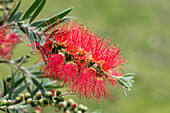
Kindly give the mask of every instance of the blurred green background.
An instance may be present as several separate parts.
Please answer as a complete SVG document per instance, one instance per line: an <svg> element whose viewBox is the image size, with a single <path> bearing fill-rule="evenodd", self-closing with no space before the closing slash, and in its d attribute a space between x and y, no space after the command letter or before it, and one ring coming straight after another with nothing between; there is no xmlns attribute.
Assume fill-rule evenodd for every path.
<svg viewBox="0 0 170 113"><path fill-rule="evenodd" d="M89 102L85 99L79 100L77 96L70 97L75 99L78 103L82 103L88 106L88 112L90 113L95 110L99 108L103 109L103 113L170 113L170 46L170 0L47 0L45 7L41 13L37 18L40 19L50 17L61 11L66 9L70 7L74 7L73 11L68 15L77 17L78 23L83 23L86 27L90 28L94 27L95 32L96 32L102 37L106 37L108 36L113 39L113 43L118 45L122 50L124 55L128 61L125 65L126 69L125 72L132 72L136 73L135 78L135 82L130 92L127 92L129 96L125 96L121 89L115 89L114 92L116 97L116 101L109 101L99 104L95 102ZM15 49L14 55L16 57L25 54L31 49L22 45L17 46L19 47ZM30 4L31 4L33 0L23 0L21 8L24 12ZM4 74L8 67L1 64L0 74ZM50 112L54 112L54 108L51 107L43 109L43 113ZM36 60L32 62L33 65L36 61ZM33 57L32 59L37 59Z"/></svg>

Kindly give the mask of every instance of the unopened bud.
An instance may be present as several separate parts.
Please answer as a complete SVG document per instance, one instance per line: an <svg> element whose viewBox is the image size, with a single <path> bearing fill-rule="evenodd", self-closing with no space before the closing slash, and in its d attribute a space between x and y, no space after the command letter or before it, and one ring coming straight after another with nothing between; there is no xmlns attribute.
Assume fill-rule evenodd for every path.
<svg viewBox="0 0 170 113"><path fill-rule="evenodd" d="M46 94L47 98L53 99L52 98L52 92L50 91L49 90Z"/></svg>
<svg viewBox="0 0 170 113"><path fill-rule="evenodd" d="M44 104L47 105L48 104L48 100L46 98L42 99L44 100Z"/></svg>
<svg viewBox="0 0 170 113"><path fill-rule="evenodd" d="M6 80L8 83L11 81L11 76L9 74Z"/></svg>
<svg viewBox="0 0 170 113"><path fill-rule="evenodd" d="M16 97L16 99L15 99L17 103L20 103L21 102L21 98L20 97Z"/></svg>
<svg viewBox="0 0 170 113"><path fill-rule="evenodd" d="M69 99L67 103L67 107L70 107L74 102L74 100L73 99Z"/></svg>
<svg viewBox="0 0 170 113"><path fill-rule="evenodd" d="M84 105L82 111L84 111L84 112L88 110L89 109L85 106Z"/></svg>
<svg viewBox="0 0 170 113"><path fill-rule="evenodd" d="M38 104L34 101L36 100L32 100L31 105L34 107Z"/></svg>
<svg viewBox="0 0 170 113"><path fill-rule="evenodd" d="M11 104L11 100L7 100L6 105L6 106L10 106Z"/></svg>
<svg viewBox="0 0 170 113"><path fill-rule="evenodd" d="M26 100L31 97L31 94L29 93L25 93L25 100Z"/></svg>
<svg viewBox="0 0 170 113"><path fill-rule="evenodd" d="M58 96L61 94L61 90L57 90L56 93L57 97Z"/></svg>
<svg viewBox="0 0 170 113"><path fill-rule="evenodd" d="M39 101L42 106L44 103L44 99L41 98Z"/></svg>
<svg viewBox="0 0 170 113"><path fill-rule="evenodd" d="M77 103L73 103L72 105L72 109L75 109L77 107Z"/></svg>
<svg viewBox="0 0 170 113"><path fill-rule="evenodd" d="M84 106L81 104L79 106L80 109L83 109Z"/></svg>
<svg viewBox="0 0 170 113"><path fill-rule="evenodd" d="M26 58L30 58L31 56L32 55L28 54L27 53Z"/></svg>
<svg viewBox="0 0 170 113"><path fill-rule="evenodd" d="M65 100L64 97L60 96L59 98L58 96L58 101L61 102L63 102Z"/></svg>
<svg viewBox="0 0 170 113"><path fill-rule="evenodd" d="M79 110L75 113L81 113L83 112Z"/></svg>
<svg viewBox="0 0 170 113"><path fill-rule="evenodd" d="M3 105L6 105L7 101L8 100L3 99L5 100L2 100Z"/></svg>
<svg viewBox="0 0 170 113"><path fill-rule="evenodd" d="M28 104L31 104L32 102L32 98L28 98L27 101Z"/></svg>
<svg viewBox="0 0 170 113"><path fill-rule="evenodd" d="M63 102L62 103L61 101L60 106L65 108L66 106L66 101Z"/></svg>
<svg viewBox="0 0 170 113"><path fill-rule="evenodd" d="M21 92L18 96L22 99L24 99L24 94L22 93Z"/></svg>
<svg viewBox="0 0 170 113"><path fill-rule="evenodd" d="M36 95L36 97L38 100L41 99L41 92L38 92Z"/></svg>
<svg viewBox="0 0 170 113"><path fill-rule="evenodd" d="M72 113L68 110L67 110L63 113Z"/></svg>

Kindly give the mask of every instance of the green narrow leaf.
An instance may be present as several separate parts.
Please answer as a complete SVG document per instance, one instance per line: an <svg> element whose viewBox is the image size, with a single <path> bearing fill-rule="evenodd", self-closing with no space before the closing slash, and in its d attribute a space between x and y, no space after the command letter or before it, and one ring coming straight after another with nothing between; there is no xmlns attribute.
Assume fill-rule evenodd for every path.
<svg viewBox="0 0 170 113"><path fill-rule="evenodd" d="M7 93L7 85L5 80L3 78L3 84L4 88L3 86L4 90L4 95L8 94Z"/></svg>
<svg viewBox="0 0 170 113"><path fill-rule="evenodd" d="M9 99L12 99L12 97L15 85L15 81L14 83L15 80L13 71L12 71L11 84L9 91Z"/></svg>
<svg viewBox="0 0 170 113"><path fill-rule="evenodd" d="M32 23L32 22L38 15L44 6L46 2L46 0L42 0L42 2L41 3L32 16L29 22L29 24Z"/></svg>
<svg viewBox="0 0 170 113"><path fill-rule="evenodd" d="M10 21L14 21L15 20L16 21L20 18L23 13L23 12L20 11L12 17Z"/></svg>
<svg viewBox="0 0 170 113"><path fill-rule="evenodd" d="M43 85L46 86L56 84L57 81L51 81L53 82L48 82Z"/></svg>
<svg viewBox="0 0 170 113"><path fill-rule="evenodd" d="M10 15L9 19L8 17L8 22L11 22L11 20L14 15L18 9L21 3L21 0L19 0L19 2L15 8Z"/></svg>
<svg viewBox="0 0 170 113"><path fill-rule="evenodd" d="M56 20L57 19L61 19L67 15L72 9L73 8L69 8L64 11L56 15L55 16L48 19L42 23L37 26L37 28L42 27L48 26L47 25L47 23L53 24Z"/></svg>
<svg viewBox="0 0 170 113"><path fill-rule="evenodd" d="M20 73L19 71L16 77L15 76L15 81L13 82L15 82L20 79Z"/></svg>
<svg viewBox="0 0 170 113"><path fill-rule="evenodd" d="M37 81L34 77L31 77L32 82L37 86L35 87L39 87L41 91L43 97L44 95L44 98L46 94L45 93L46 90L45 89L43 85L40 85L39 81L38 83L38 79ZM43 82L42 80L41 84L42 82Z"/></svg>
<svg viewBox="0 0 170 113"><path fill-rule="evenodd" d="M31 83L27 83L20 88L14 92L14 96L12 97L16 98L18 95L19 94L23 92L30 84Z"/></svg>
<svg viewBox="0 0 170 113"><path fill-rule="evenodd" d="M29 86L28 85L27 90L28 90L31 95L32 93L32 92ZM27 81L27 79L24 80L25 84L29 83ZM23 71L22 72L23 77L26 77Z"/></svg>
<svg viewBox="0 0 170 113"><path fill-rule="evenodd" d="M40 90L43 83L43 81L41 81L41 83L36 87L38 88L34 89L33 94L32 92L33 98L35 94Z"/></svg>
<svg viewBox="0 0 170 113"><path fill-rule="evenodd" d="M102 109L99 109L93 112L91 113L102 113Z"/></svg>
<svg viewBox="0 0 170 113"><path fill-rule="evenodd" d="M31 79L34 84L34 85L39 86L40 83L37 81L39 80L37 80L33 77L31 77Z"/></svg>
<svg viewBox="0 0 170 113"><path fill-rule="evenodd" d="M6 94L2 99L1 97L0 102L3 100L8 98L9 94Z"/></svg>
<svg viewBox="0 0 170 113"><path fill-rule="evenodd" d="M48 20L46 19L42 20L40 20L36 22L30 24L31 27L36 27L40 24L41 24L46 21Z"/></svg>
<svg viewBox="0 0 170 113"><path fill-rule="evenodd" d="M24 56L22 56L22 57L15 60L14 61L15 63L19 63L23 60Z"/></svg>
<svg viewBox="0 0 170 113"><path fill-rule="evenodd" d="M123 75L123 77L130 77L135 75L135 73L130 73Z"/></svg>
<svg viewBox="0 0 170 113"><path fill-rule="evenodd" d="M129 87L127 87L125 83L121 80L117 79L118 83L122 86L127 89L129 89Z"/></svg>
<svg viewBox="0 0 170 113"><path fill-rule="evenodd" d="M42 47L45 43L45 39L43 38L42 39L41 37L40 44Z"/></svg>
<svg viewBox="0 0 170 113"><path fill-rule="evenodd" d="M17 104L13 105L14 106L18 107L26 103L24 102L26 101L23 101Z"/></svg>
<svg viewBox="0 0 170 113"><path fill-rule="evenodd" d="M25 76L21 78L15 82L15 88L21 84L26 78L26 76Z"/></svg>
<svg viewBox="0 0 170 113"><path fill-rule="evenodd" d="M36 68L40 66L41 65L43 64L41 63L37 63L37 64L31 67L27 68L27 70L31 70Z"/></svg>
<svg viewBox="0 0 170 113"><path fill-rule="evenodd" d="M56 21L45 29L44 32L48 31L52 28L53 28L58 24L62 23L62 22L67 20L69 18L67 17L62 17L64 18L60 19L58 23ZM57 32L57 29L56 30Z"/></svg>
<svg viewBox="0 0 170 113"><path fill-rule="evenodd" d="M34 11L34 9L35 11L37 7L38 7L42 0L35 0L35 1L28 9L25 13L22 19L23 20L24 20L31 15Z"/></svg>
<svg viewBox="0 0 170 113"><path fill-rule="evenodd" d="M34 36L32 32L33 31L28 30L28 37L31 43L33 51L35 51L36 48Z"/></svg>
<svg viewBox="0 0 170 113"><path fill-rule="evenodd" d="M1 92L3 90L3 86L1 81L0 80L0 84Z"/></svg>

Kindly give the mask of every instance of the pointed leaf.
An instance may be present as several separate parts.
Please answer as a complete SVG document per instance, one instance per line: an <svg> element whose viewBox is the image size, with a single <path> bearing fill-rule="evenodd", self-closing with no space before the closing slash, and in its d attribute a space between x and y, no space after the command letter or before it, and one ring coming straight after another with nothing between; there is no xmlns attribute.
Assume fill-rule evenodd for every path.
<svg viewBox="0 0 170 113"><path fill-rule="evenodd" d="M0 102L3 100L8 98L9 94L5 95L2 99L1 97Z"/></svg>
<svg viewBox="0 0 170 113"><path fill-rule="evenodd" d="M24 20L34 12L41 2L43 0L35 0L35 1L29 8L25 13L22 19L23 20Z"/></svg>
<svg viewBox="0 0 170 113"><path fill-rule="evenodd" d="M13 92L15 87L15 81L14 83L15 80L13 71L12 71L11 84L9 91L9 99L12 99Z"/></svg>
<svg viewBox="0 0 170 113"><path fill-rule="evenodd" d="M12 17L10 21L14 21L15 20L16 21L20 18L23 13L23 12L20 11Z"/></svg>
<svg viewBox="0 0 170 113"><path fill-rule="evenodd" d="M57 19L61 19L67 15L72 9L73 8L68 8L70 9L67 9L64 11L56 15L55 16L48 19L44 22L41 24L37 26L37 28L42 27L48 26L47 25L47 23L53 24L56 20Z"/></svg>
<svg viewBox="0 0 170 113"><path fill-rule="evenodd" d="M3 86L1 81L0 80L0 84L1 92L3 90Z"/></svg>
<svg viewBox="0 0 170 113"><path fill-rule="evenodd" d="M31 70L36 68L40 66L41 65L43 64L41 63L37 63L37 64L31 67L27 68L27 70Z"/></svg>
<svg viewBox="0 0 170 113"><path fill-rule="evenodd" d="M8 94L7 93L7 85L5 80L3 78L3 85L4 95Z"/></svg>
<svg viewBox="0 0 170 113"><path fill-rule="evenodd" d="M129 87L127 87L125 83L121 80L117 79L117 80L119 84L120 85L127 89L129 89Z"/></svg>
<svg viewBox="0 0 170 113"><path fill-rule="evenodd" d="M25 76L21 78L15 82L15 88L21 84L26 78L26 76Z"/></svg>
<svg viewBox="0 0 170 113"><path fill-rule="evenodd" d="M42 81L33 92L32 94L33 96L41 89L43 82L44 81Z"/></svg>
<svg viewBox="0 0 170 113"><path fill-rule="evenodd" d="M41 4L39 6L34 13L29 22L29 24L32 23L32 22L38 15L44 6L46 2L46 0L42 0Z"/></svg>
<svg viewBox="0 0 170 113"><path fill-rule="evenodd" d="M130 77L135 75L135 73L130 73L123 75L123 77Z"/></svg>
<svg viewBox="0 0 170 113"><path fill-rule="evenodd" d="M16 98L18 95L19 94L23 92L30 84L31 83L26 83L26 84L14 92L14 96L12 97Z"/></svg>
<svg viewBox="0 0 170 113"><path fill-rule="evenodd" d="M32 50L35 51L36 48L34 35L33 34L31 30L28 30L28 37L30 41L32 46Z"/></svg>
<svg viewBox="0 0 170 113"><path fill-rule="evenodd" d="M93 112L91 113L102 113L102 109L99 109Z"/></svg>
<svg viewBox="0 0 170 113"><path fill-rule="evenodd" d="M46 19L42 20L40 20L30 24L31 27L36 27L41 24L45 22L46 21L48 20Z"/></svg>
<svg viewBox="0 0 170 113"><path fill-rule="evenodd" d="M14 15L18 9L21 3L21 0L19 0L19 2L15 8L10 15L10 17L8 19L9 22L11 22L11 20Z"/></svg>
<svg viewBox="0 0 170 113"><path fill-rule="evenodd" d="M39 81L38 83L38 80L37 80L33 77L31 77L32 82L38 87L39 87L43 96L45 97L45 91L46 91L43 85L40 85ZM42 82L43 82L42 80L41 84Z"/></svg>
<svg viewBox="0 0 170 113"><path fill-rule="evenodd" d="M28 85L27 90L28 90L31 95L32 93L32 92L30 88L29 87ZM24 80L25 84L29 83L27 81L27 79ZM22 72L23 77L25 77L25 75L23 71Z"/></svg>
<svg viewBox="0 0 170 113"><path fill-rule="evenodd" d="M15 60L14 61L15 63L19 63L23 60L24 56L22 56L22 57Z"/></svg>

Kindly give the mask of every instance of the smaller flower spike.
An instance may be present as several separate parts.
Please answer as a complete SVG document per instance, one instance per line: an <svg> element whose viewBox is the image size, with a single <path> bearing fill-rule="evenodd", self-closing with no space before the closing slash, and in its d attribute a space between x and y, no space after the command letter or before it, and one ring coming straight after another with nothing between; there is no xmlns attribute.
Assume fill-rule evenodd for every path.
<svg viewBox="0 0 170 113"><path fill-rule="evenodd" d="M44 33L46 37L46 42L43 47L37 44L40 52L45 54L41 56L46 58L44 61L48 63L41 69L46 74L43 76L56 80L64 85L68 86L68 91L77 93L80 98L84 96L88 98L94 99L99 103L103 100L114 100L114 96L111 89L110 89L109 85L114 88L119 83L115 81L117 76L122 76L123 72L121 70L121 65L126 62L124 58L121 54L121 50L116 46L111 44L111 40L102 38L101 38L95 33L94 33L88 29L85 29L83 25L76 22L69 21L63 24L63 26L58 25L54 27L51 25L48 25L52 30Z"/></svg>
<svg viewBox="0 0 170 113"><path fill-rule="evenodd" d="M6 26L0 26L0 59L8 59L8 61L11 57L12 52L13 54L13 50L20 41L19 36L20 35L18 35L9 28L8 28L7 24Z"/></svg>

